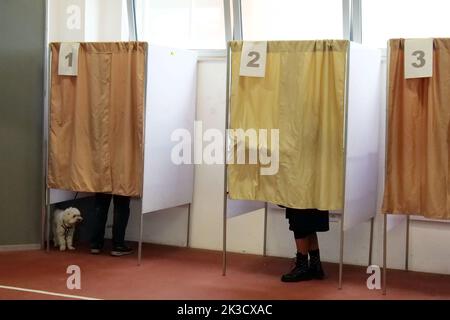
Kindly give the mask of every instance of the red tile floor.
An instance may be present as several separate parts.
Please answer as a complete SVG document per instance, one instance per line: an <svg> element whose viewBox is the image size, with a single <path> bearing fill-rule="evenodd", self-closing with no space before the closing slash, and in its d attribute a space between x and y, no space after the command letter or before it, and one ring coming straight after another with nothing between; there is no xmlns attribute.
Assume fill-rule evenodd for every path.
<svg viewBox="0 0 450 320"><path fill-rule="evenodd" d="M103 299L244 299L284 299L288 300L317 299L450 299L450 276L427 274L392 270L388 271L388 291L386 296L381 295L381 291L369 291L366 286L367 273L364 267L344 266L344 285L342 290L338 290L338 266L334 264L324 264L329 277L323 281L312 281L301 283L287 284L280 282L280 275L291 268L292 260L288 259L237 254L228 253L227 276L222 276L222 256L221 252L153 245L145 244L143 252L143 261L141 266L137 266L137 255L118 258L109 256L107 252L98 256L90 255L86 248L80 248L73 252L61 252L52 250L49 254L43 251L0 252L0 299L62 299L68 297L56 296L40 293L16 291L4 286L44 291L53 293ZM66 270L69 265L78 265L81 269L81 290L69 290L66 286L67 277Z"/></svg>

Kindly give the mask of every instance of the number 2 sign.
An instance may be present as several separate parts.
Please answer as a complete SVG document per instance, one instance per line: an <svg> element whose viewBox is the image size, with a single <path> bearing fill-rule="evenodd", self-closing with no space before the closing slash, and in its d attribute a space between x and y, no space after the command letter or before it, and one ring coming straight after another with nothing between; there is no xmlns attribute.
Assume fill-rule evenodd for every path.
<svg viewBox="0 0 450 320"><path fill-rule="evenodd" d="M406 39L405 42L405 46L404 50L405 54L405 78L408 79L433 77L433 39Z"/></svg>
<svg viewBox="0 0 450 320"><path fill-rule="evenodd" d="M259 42L243 42L241 61L240 68L240 76L255 77L265 77L266 62L267 52L267 42L263 41Z"/></svg>
<svg viewBox="0 0 450 320"><path fill-rule="evenodd" d="M77 76L78 72L78 55L80 44L78 43L61 43L60 47L59 56L58 75Z"/></svg>

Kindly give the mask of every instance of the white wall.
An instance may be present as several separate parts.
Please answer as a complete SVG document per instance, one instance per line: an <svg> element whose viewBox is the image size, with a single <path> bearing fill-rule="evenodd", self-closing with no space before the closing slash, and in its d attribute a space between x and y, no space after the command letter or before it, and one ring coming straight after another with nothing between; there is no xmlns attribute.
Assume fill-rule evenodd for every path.
<svg viewBox="0 0 450 320"><path fill-rule="evenodd" d="M123 13L125 2L124 0L87 0L85 4L86 8L85 41L114 41L125 40L126 38L125 32L123 28L125 19L127 22L127 17Z"/></svg>
<svg viewBox="0 0 450 320"><path fill-rule="evenodd" d="M83 41L85 36L85 19L84 15L85 11L85 0L48 0L48 22L49 20L48 32L49 42ZM70 29L67 26L67 20L70 15L70 11L67 10L73 5L77 6L80 10L81 15L80 28Z"/></svg>
<svg viewBox="0 0 450 320"><path fill-rule="evenodd" d="M126 0L48 0L49 24L49 42L55 42L88 41L114 41L127 40L128 36L128 29L126 11ZM81 21L79 29L69 29L67 26L67 20L71 15L69 8L74 5L78 6L81 13Z"/></svg>

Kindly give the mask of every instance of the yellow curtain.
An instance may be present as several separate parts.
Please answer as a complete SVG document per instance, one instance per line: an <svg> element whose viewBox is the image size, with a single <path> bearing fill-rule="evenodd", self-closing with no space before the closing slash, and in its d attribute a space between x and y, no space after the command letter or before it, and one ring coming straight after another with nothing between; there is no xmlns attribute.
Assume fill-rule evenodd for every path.
<svg viewBox="0 0 450 320"><path fill-rule="evenodd" d="M404 40L391 40L389 44L390 48L388 100L387 161L383 211L387 213L400 214L416 214L431 218L444 219L450 219L450 149L449 145L450 137L450 39L434 39L433 77L406 80L404 76Z"/></svg>
<svg viewBox="0 0 450 320"><path fill-rule="evenodd" d="M269 42L265 78L239 77L239 71L242 47L242 42L232 42L232 76L230 129L279 129L279 169L276 175L261 175L260 167L268 167L260 163L254 164L237 164L237 159L229 165L228 176L229 194L232 199L255 200L265 201L293 208L315 208L323 210L338 210L343 208L343 135L346 63L349 41L279 41Z"/></svg>
<svg viewBox="0 0 450 320"><path fill-rule="evenodd" d="M86 192L100 192L131 196L141 196L143 169L143 126L145 71L146 43L80 43L77 77L58 75L59 43L52 43L51 80L48 187L52 188Z"/></svg>

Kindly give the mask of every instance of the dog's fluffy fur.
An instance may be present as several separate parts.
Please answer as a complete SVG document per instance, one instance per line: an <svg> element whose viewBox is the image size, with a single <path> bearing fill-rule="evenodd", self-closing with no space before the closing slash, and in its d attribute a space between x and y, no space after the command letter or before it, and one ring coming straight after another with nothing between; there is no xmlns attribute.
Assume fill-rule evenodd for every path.
<svg viewBox="0 0 450 320"><path fill-rule="evenodd" d="M83 219L79 210L71 207L65 210L55 210L53 220L53 236L54 246L57 247L59 246L60 251L65 251L67 247L67 249L72 250L76 250L73 246L73 237L75 230L76 225L82 221Z"/></svg>

